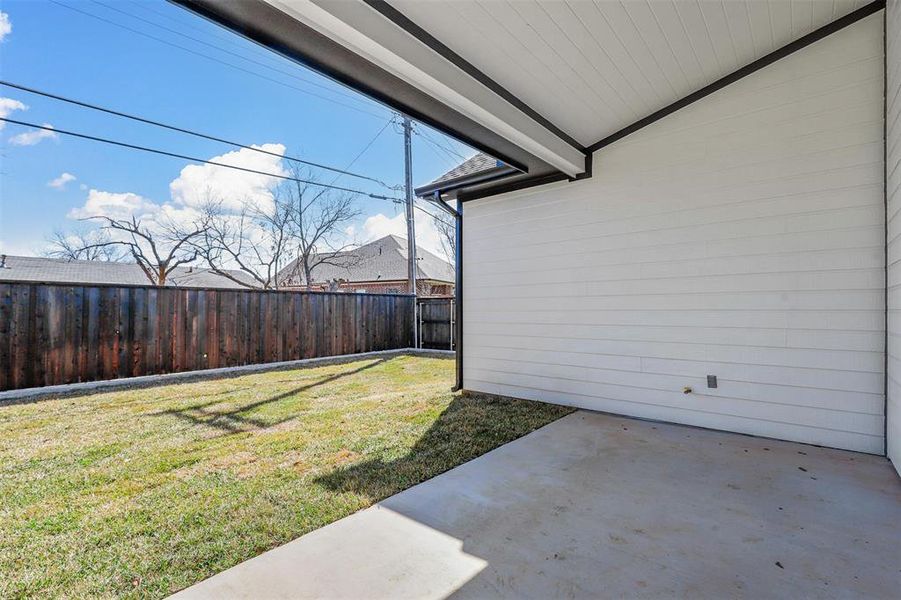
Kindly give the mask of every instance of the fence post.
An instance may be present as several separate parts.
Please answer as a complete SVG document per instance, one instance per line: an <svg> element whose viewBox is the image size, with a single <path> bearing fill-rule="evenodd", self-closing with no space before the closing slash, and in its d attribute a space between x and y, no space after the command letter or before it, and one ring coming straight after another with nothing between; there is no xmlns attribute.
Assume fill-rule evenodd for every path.
<svg viewBox="0 0 901 600"><path fill-rule="evenodd" d="M455 299L450 299L450 340L449 350L454 350L454 346L455 318Z"/></svg>
<svg viewBox="0 0 901 600"><path fill-rule="evenodd" d="M417 297L416 306L418 315L419 324L417 332L418 336L417 343L417 348L422 348L423 344L423 309L424 305Z"/></svg>

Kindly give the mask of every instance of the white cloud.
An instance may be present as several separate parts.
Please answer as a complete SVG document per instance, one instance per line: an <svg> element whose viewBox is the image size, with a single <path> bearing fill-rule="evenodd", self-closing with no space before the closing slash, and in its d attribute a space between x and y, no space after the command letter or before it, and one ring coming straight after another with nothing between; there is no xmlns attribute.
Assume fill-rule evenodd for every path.
<svg viewBox="0 0 901 600"><path fill-rule="evenodd" d="M380 213L369 217L365 220L360 231L353 227L349 227L347 231L348 237L352 237L356 234L362 243L369 242L388 235L395 235L405 238L407 237L405 213L400 213L392 217ZM433 218L416 210L415 221L417 246L424 248L440 257L445 257L441 247L440 234L434 225Z"/></svg>
<svg viewBox="0 0 901 600"><path fill-rule="evenodd" d="M224 208L239 211L246 200L264 208L272 202L270 187L277 178L204 164L184 166L177 178L170 183L171 200L159 204L131 192L119 193L90 189L85 204L70 211L68 216L75 219L101 215L113 218L129 218L133 215L141 219L167 223L186 224L195 220L209 197L223 202ZM279 157L242 149L209 158L213 161L281 175L286 173ZM282 144L266 144L256 147L281 155L286 150ZM86 189L83 183L80 188Z"/></svg>
<svg viewBox="0 0 901 600"><path fill-rule="evenodd" d="M58 134L52 130L44 129L36 129L12 136L9 140L9 144L20 146L33 146L45 139L58 139ZM43 126L52 129L52 125L44 122Z"/></svg>
<svg viewBox="0 0 901 600"><path fill-rule="evenodd" d="M50 187L59 190L65 189L66 184L77 179L75 176L67 172L65 172L58 176L46 184Z"/></svg>
<svg viewBox="0 0 901 600"><path fill-rule="evenodd" d="M120 219L135 216L139 218L155 217L160 212L160 206L147 199L132 193L115 193L91 189L88 194L88 198L82 207L74 208L68 214L69 218L78 219L101 216Z"/></svg>
<svg viewBox="0 0 901 600"><path fill-rule="evenodd" d="M117 218L129 218L133 215L147 222L188 224L196 220L200 210L210 197L221 200L227 210L239 211L246 200L264 209L271 205L272 197L270 189L278 180L272 177L208 165L189 165L182 169L178 177L170 183L171 199L158 204L135 193L117 193L91 189L83 206L71 209L68 216L75 219L101 215ZM344 239L335 243L368 242L390 234L406 237L406 227L404 213L393 216L379 213L366 218L363 222L348 226L344 231ZM287 174L279 157L242 149L211 158L210 160L282 175ZM444 256L440 241L441 237L431 217L417 210L416 215L417 244L440 257ZM280 144L266 144L257 147L282 155L286 148Z"/></svg>
<svg viewBox="0 0 901 600"><path fill-rule="evenodd" d="M13 112L17 110L23 111L28 109L27 105L17 100L10 98L0 97L0 117L5 118L9 116ZM4 128L7 123L3 121L0 121L0 131Z"/></svg>
<svg viewBox="0 0 901 600"><path fill-rule="evenodd" d="M239 211L246 201L263 209L271 208L272 202L271 188L278 178L205 164L186 166L170 185L171 198L175 203L186 207L197 208L202 206L210 199L221 201L224 208ZM274 156L246 149L242 149L213 157L209 160L216 162L279 175L287 175L280 157L285 151L285 146L281 144L265 144L255 147L280 156Z"/></svg>
<svg viewBox="0 0 901 600"><path fill-rule="evenodd" d="M2 42L8 34L10 34L12 30L12 25L8 14L0 11L0 42Z"/></svg>
<svg viewBox="0 0 901 600"><path fill-rule="evenodd" d="M358 232L361 242L365 243L378 239L387 235L397 235L402 237L406 237L406 223L404 214L400 213L392 217L387 216L381 213L367 217L362 226L362 230Z"/></svg>

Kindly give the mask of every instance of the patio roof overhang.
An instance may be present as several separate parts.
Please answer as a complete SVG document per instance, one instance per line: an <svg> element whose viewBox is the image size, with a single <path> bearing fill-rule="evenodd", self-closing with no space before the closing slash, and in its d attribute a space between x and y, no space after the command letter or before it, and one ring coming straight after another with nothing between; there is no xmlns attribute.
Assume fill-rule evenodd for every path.
<svg viewBox="0 0 901 600"><path fill-rule="evenodd" d="M683 2L671 0L629 2L624 0L498 3L480 0L237 0L171 0L505 162L510 172L449 183L429 192L467 200L530 186L592 176L592 152L812 42L883 7L884 1L846 0L818 3L763 3L752 0Z"/></svg>

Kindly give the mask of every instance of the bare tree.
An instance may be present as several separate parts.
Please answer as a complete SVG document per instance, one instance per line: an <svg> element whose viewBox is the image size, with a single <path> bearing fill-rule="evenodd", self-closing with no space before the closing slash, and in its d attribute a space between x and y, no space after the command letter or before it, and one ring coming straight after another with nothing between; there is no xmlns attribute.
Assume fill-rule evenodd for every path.
<svg viewBox="0 0 901 600"><path fill-rule="evenodd" d="M354 196L327 188L319 189L315 186L297 181L286 181L276 187L274 195L281 201L293 207L295 246L294 251L295 259L281 278L291 284L302 283L307 290L311 289L314 269L322 264L349 268L360 259L346 251L356 246L342 235L347 225L361 213L355 206ZM291 172L294 179L310 179L309 175L297 165L292 165Z"/></svg>
<svg viewBox="0 0 901 600"><path fill-rule="evenodd" d="M435 227L439 234L439 240L443 251L448 261L452 266L456 261L456 219L446 211L440 210L434 214L433 219Z"/></svg>
<svg viewBox="0 0 901 600"><path fill-rule="evenodd" d="M55 230L48 240L50 246L44 253L47 257L73 261L78 260L115 262L122 261L125 257L120 246L108 244L112 241L108 231L101 229L93 229L79 228L67 233L60 229Z"/></svg>
<svg viewBox="0 0 901 600"><path fill-rule="evenodd" d="M179 227L174 224L154 222L152 227L145 224L138 218L133 216L129 219L117 219L106 216L88 217L103 222L102 228L109 236L109 241L90 244L92 250L107 247L116 247L124 250L140 267L152 285L165 286L169 276L177 267L196 261L199 255L192 245L192 241L204 234L204 224L200 223L187 227Z"/></svg>
<svg viewBox="0 0 901 600"><path fill-rule="evenodd" d="M296 229L293 205L278 195L274 195L271 207L262 208L247 200L238 214L225 210L222 202L209 197L205 210L203 234L191 242L212 271L245 287L275 289L279 288L278 272L293 255L296 244ZM236 276L233 270L239 270L248 275L249 279Z"/></svg>

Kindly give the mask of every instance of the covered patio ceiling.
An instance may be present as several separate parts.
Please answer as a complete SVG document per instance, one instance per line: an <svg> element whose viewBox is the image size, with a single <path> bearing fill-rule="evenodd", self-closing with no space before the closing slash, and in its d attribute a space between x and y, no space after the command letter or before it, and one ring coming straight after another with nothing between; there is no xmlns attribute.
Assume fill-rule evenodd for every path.
<svg viewBox="0 0 901 600"><path fill-rule="evenodd" d="M503 180L483 181L464 188L464 194L484 194L532 184L591 176L591 152L841 27L882 8L884 1L859 0L762 2L754 0L562 0L558 1L420 0L172 0L496 157L517 171Z"/></svg>

